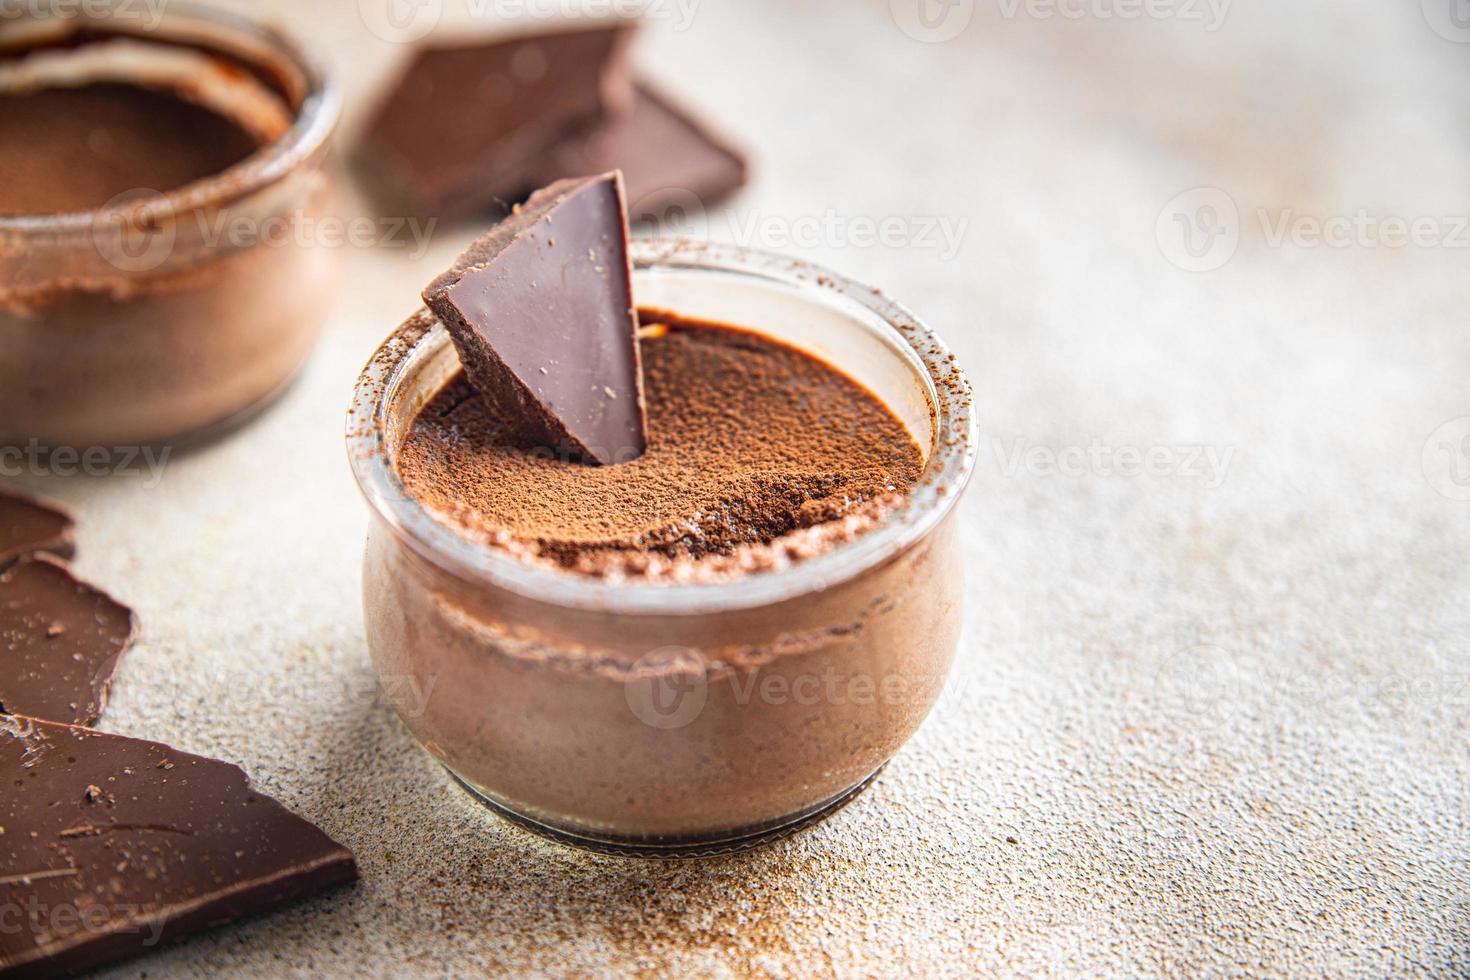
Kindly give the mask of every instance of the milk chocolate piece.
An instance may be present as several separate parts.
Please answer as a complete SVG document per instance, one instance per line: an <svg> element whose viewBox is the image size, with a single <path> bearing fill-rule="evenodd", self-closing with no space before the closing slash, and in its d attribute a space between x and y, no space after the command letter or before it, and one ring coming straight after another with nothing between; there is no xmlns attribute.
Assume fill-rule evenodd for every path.
<svg viewBox="0 0 1470 980"><path fill-rule="evenodd" d="M0 777L8 788L0 799L0 909L13 910L0 932L0 976L49 977L90 969L212 927L354 881L358 874L352 854L313 825L250 789L246 775L236 766L180 752L160 744L22 717L0 717Z"/></svg>
<svg viewBox="0 0 1470 980"><path fill-rule="evenodd" d="M74 520L72 516L55 505L11 491L0 490L0 571L7 567L20 557L33 552L46 552L65 559L74 556Z"/></svg>
<svg viewBox="0 0 1470 980"><path fill-rule="evenodd" d="M95 724L105 707L115 669L133 640L137 624L133 612L104 593L76 579L63 563L42 555L26 558L0 576L0 714L20 714L76 725Z"/></svg>
<svg viewBox="0 0 1470 980"><path fill-rule="evenodd" d="M385 208L401 208L419 216L456 217L511 203L515 194L544 182L537 179L552 148L570 133L631 107L633 92L626 60L635 25L627 20L597 26L466 46L421 48L370 120L357 158L370 173Z"/></svg>
<svg viewBox="0 0 1470 980"><path fill-rule="evenodd" d="M668 209L698 205L711 206L745 184L748 164L741 153L688 113L645 84L638 85L633 109L585 132L568 138L557 146L537 184L572 175L622 169L632 223L662 219Z"/></svg>
<svg viewBox="0 0 1470 980"><path fill-rule="evenodd" d="M637 316L632 307L625 207L621 177L615 172L593 177L565 180L538 191L517 211L469 248L449 271L425 289L424 300L449 330L473 386L522 447L596 464L632 461L646 448Z"/></svg>

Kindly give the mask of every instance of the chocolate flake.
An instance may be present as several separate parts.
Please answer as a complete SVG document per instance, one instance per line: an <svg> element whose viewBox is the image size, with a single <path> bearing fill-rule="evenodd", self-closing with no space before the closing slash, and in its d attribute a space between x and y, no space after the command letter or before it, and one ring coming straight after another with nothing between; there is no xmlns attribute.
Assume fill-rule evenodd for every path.
<svg viewBox="0 0 1470 980"><path fill-rule="evenodd" d="M76 579L65 564L45 556L32 556L0 575L0 711L79 725L95 724L105 707L115 670L135 636L136 622L132 611L101 591Z"/></svg>
<svg viewBox="0 0 1470 980"><path fill-rule="evenodd" d="M57 505L9 490L0 490L0 571L26 555L35 552L44 552L66 559L72 558L75 552L74 540L75 522L72 516Z"/></svg>
<svg viewBox="0 0 1470 980"><path fill-rule="evenodd" d="M0 973L7 977L55 976L90 969L357 879L353 855L314 826L250 787L246 775L237 766L179 752L160 744L21 717L0 718L0 778L17 788L0 799L0 907L17 910L11 929L0 929Z"/></svg>

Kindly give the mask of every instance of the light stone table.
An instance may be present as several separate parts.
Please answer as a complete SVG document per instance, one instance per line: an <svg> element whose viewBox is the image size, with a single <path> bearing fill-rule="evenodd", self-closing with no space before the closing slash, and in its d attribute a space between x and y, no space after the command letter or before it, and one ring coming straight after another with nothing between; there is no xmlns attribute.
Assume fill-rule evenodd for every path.
<svg viewBox="0 0 1470 980"><path fill-rule="evenodd" d="M1470 974L1470 285L1470 46L1438 4L1334 1L935 0L924 21L909 0L657 0L638 59L750 144L758 169L747 191L697 224L705 233L814 259L885 288L939 329L960 354L978 392L982 464L963 507L970 605L956 678L936 713L866 796L822 827L751 855L701 863L653 864L590 856L545 843L492 818L457 789L376 697L362 633L358 573L366 521L342 449L342 418L356 371L468 234L442 234L431 247L353 250L349 288L303 380L252 429L167 464L160 483L137 477L19 480L80 509L82 572L136 605L144 626L101 727L240 763L259 785L354 849L364 872L359 887L135 960L117 976L703 975L776 977L941 974L1176 976ZM268 6L325 45L345 80L355 114L402 49L371 0L278 0ZM506 6L448 4L445 25Z"/></svg>

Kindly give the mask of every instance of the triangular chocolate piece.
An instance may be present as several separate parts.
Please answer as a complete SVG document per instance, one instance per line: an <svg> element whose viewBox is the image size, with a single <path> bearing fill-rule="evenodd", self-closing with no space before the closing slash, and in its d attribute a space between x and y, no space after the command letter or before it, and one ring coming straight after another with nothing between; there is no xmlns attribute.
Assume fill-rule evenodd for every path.
<svg viewBox="0 0 1470 980"><path fill-rule="evenodd" d="M148 950L163 943L353 881L358 875L352 854L313 825L250 788L246 775L237 766L180 752L160 744L21 717L0 717L0 778L9 788L0 798L0 908L15 912L0 930L0 976L57 976L82 971Z"/></svg>
<svg viewBox="0 0 1470 980"><path fill-rule="evenodd" d="M25 559L0 575L0 713L26 715L64 723L89 726L98 720L106 704L113 677L122 656L133 641L136 625L132 611L106 594L76 579L65 565L46 556L38 555Z"/></svg>
<svg viewBox="0 0 1470 980"><path fill-rule="evenodd" d="M0 490L0 570L27 554L34 552L45 552L64 558L70 558L74 553L74 518L59 507L13 491Z"/></svg>
<svg viewBox="0 0 1470 980"><path fill-rule="evenodd" d="M549 158L542 183L566 175L620 169L624 177L631 222L666 220L676 208L710 207L745 184L747 173L746 157L690 113L649 86L638 85L633 109L562 141Z"/></svg>
<svg viewBox="0 0 1470 980"><path fill-rule="evenodd" d="M419 48L369 120L357 159L368 171L386 208L406 209L419 216L456 217L484 209L537 182L537 165L567 133L626 111L633 101L627 54L637 25L634 21L613 18L593 26L448 46L432 45Z"/></svg>
<svg viewBox="0 0 1470 980"><path fill-rule="evenodd" d="M479 240L443 275L424 290L424 300L448 328L472 384L523 447L600 465L627 462L641 455L646 445L637 317L632 303L626 212L621 174L563 180L535 193L523 206Z"/></svg>

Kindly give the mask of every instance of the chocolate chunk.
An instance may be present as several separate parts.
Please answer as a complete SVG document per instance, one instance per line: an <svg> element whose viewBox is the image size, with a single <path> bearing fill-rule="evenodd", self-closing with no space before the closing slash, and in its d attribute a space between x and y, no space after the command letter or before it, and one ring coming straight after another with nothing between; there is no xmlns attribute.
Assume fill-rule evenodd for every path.
<svg viewBox="0 0 1470 980"><path fill-rule="evenodd" d="M541 183L536 177L552 148L569 134L631 107L633 94L627 64L634 23L619 20L601 26L458 47L427 47L420 49L369 121L358 155L387 209L400 208L419 216L455 217L512 202L515 194Z"/></svg>
<svg viewBox="0 0 1470 980"><path fill-rule="evenodd" d="M105 707L115 671L122 656L132 642L135 631L134 613L107 595L77 580L64 564L42 555L24 559L0 576L0 713L25 715L78 725L94 724Z"/></svg>
<svg viewBox="0 0 1470 980"><path fill-rule="evenodd" d="M689 114L646 85L638 85L633 110L563 141L554 151L537 186L565 176L622 169L633 223L663 218L671 208L713 205L745 184L748 166L743 155Z"/></svg>
<svg viewBox="0 0 1470 980"><path fill-rule="evenodd" d="M52 976L90 969L218 925L348 883L358 877L353 855L317 828L249 787L246 775L236 766L176 751L164 745L21 717L0 718L0 777L9 788L0 798L0 908L13 911L0 933L0 974L9 977Z"/></svg>
<svg viewBox="0 0 1470 980"><path fill-rule="evenodd" d="M646 448L637 316L632 308L625 208L621 176L616 173L562 181L535 193L520 209L479 240L424 292L424 300L449 330L472 384L522 447L597 464L632 461Z"/></svg>
<svg viewBox="0 0 1470 980"><path fill-rule="evenodd" d="M74 518L56 506L31 497L10 491L0 490L0 571L22 556L33 552L46 552L65 559L74 555Z"/></svg>

